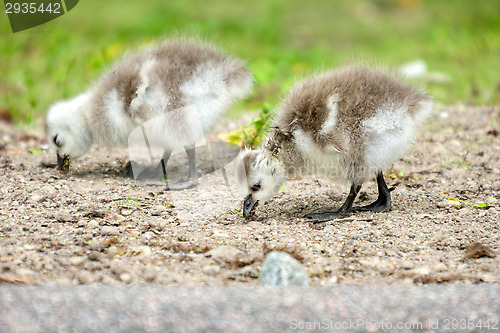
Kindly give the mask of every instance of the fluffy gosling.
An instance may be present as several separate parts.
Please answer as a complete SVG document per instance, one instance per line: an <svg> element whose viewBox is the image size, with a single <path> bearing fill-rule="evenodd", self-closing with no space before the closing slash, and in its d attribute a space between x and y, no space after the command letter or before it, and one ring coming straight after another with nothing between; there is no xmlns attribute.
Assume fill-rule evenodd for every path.
<svg viewBox="0 0 500 333"><path fill-rule="evenodd" d="M253 78L243 61L226 55L212 46L192 41L171 40L126 56L104 72L96 84L87 91L72 99L56 103L48 111L46 125L47 139L50 147L56 151L58 168L62 170L69 167L70 163L87 152L94 143L112 147L127 145L130 133L150 119L162 119L166 123L159 126L165 135L162 148L164 152L161 163L164 170L172 150L185 148L188 157L189 173L188 181L178 185L176 190L191 187L197 184L194 145L201 135L211 130L217 122L228 110L234 102L246 96L252 88ZM194 107L196 120L203 130L198 132L190 130L193 120L171 113L185 107ZM169 117L160 117L160 116L173 114Z"/></svg>
<svg viewBox="0 0 500 333"><path fill-rule="evenodd" d="M319 174L334 180L346 182L351 185L350 192L342 206L335 212L317 212L306 216L317 221L324 221L348 215L353 211L370 211L381 212L390 210L391 196L382 173L383 168L401 158L415 137L417 128L432 110L432 99L424 91L401 81L384 70L369 69L363 66L350 66L308 78L295 85L279 106L275 122L263 146L255 150L243 150L237 160L238 187L241 195L245 198L243 204L243 215L248 216L257 205L266 201L277 194L288 175ZM379 195L376 201L366 206L353 208L353 203L364 182L376 173Z"/></svg>

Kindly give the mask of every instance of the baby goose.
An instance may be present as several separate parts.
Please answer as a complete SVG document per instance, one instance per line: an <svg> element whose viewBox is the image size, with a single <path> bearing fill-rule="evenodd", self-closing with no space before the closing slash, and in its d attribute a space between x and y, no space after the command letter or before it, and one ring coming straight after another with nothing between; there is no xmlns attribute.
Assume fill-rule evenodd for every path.
<svg viewBox="0 0 500 333"><path fill-rule="evenodd" d="M382 169L402 157L415 136L417 126L426 118L433 106L432 99L420 89L399 81L387 72L356 65L329 72L309 78L294 86L278 108L276 120L264 145L256 150L243 150L237 160L238 189L244 198L243 215L247 216L259 202L264 202L278 193L287 176L308 173L319 174L351 185L350 192L343 205L335 212L310 213L307 217L320 221L325 221L350 214L353 210L353 203L363 183L373 174L377 175L379 198L370 205L354 208L355 211L389 211L391 203L390 191L384 180Z"/></svg>
<svg viewBox="0 0 500 333"><path fill-rule="evenodd" d="M57 152L58 168L69 167L69 162L85 154L94 143L110 146L125 146L132 131L154 117L153 122L166 122L157 126L162 131L164 152L161 163L164 171L170 153L175 149L184 148L188 156L189 174L188 182L178 185L178 189L191 187L197 184L197 175L195 162L194 143L205 133L211 130L216 123L227 111L234 102L246 96L252 88L253 78L243 61L226 55L213 47L192 41L164 41L160 44L126 56L104 73L93 87L86 92L72 99L54 104L47 113L46 131L49 145ZM188 114L176 112L189 107L196 112ZM190 129L194 123L201 127L200 132ZM192 119L193 115L199 119Z"/></svg>

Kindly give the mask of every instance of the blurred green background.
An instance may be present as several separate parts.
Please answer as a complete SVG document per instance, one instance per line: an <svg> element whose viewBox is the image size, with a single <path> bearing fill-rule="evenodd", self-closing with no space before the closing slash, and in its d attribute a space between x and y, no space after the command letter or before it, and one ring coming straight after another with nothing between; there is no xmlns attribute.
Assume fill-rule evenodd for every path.
<svg viewBox="0 0 500 333"><path fill-rule="evenodd" d="M379 0L375 1L232 0L122 0L82 1L72 10L60 18L35 28L12 34L5 10L0 13L0 113L3 118L11 118L17 123L40 123L48 107L57 100L70 97L88 88L102 70L125 51L167 37L181 35L199 36L212 42L230 53L247 60L257 82L253 95L236 107L231 114L235 115L243 110L258 109L265 103L277 103L295 79L312 72L359 60L394 67L419 59L425 61L429 71L417 80L435 96L439 104L500 104L500 0Z"/></svg>

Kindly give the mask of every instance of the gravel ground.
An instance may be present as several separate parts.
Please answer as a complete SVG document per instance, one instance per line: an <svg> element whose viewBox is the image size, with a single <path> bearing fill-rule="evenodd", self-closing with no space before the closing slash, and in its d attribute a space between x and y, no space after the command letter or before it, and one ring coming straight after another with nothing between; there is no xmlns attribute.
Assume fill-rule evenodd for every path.
<svg viewBox="0 0 500 333"><path fill-rule="evenodd" d="M325 179L309 178L289 181L281 194L258 208L251 220L245 220L239 215L240 203L227 188L221 169L212 173L204 153L200 155L200 186L195 190L169 193L162 184L145 181L140 182L124 177L127 151L95 149L73 164L69 172L61 173L54 169L55 155L37 151L45 143L40 129L16 129L10 124L0 124L0 284L76 285L81 284L134 285L207 286L256 286L264 255L271 250L282 250L291 254L303 264L313 286L370 285L390 284L404 287L420 284L442 283L464 285L500 282L500 182L499 107L441 107L421 130L416 143L404 158L385 171L389 186L394 186L392 212L375 214L363 213L332 222L313 224L301 217L308 213L338 207L347 195L347 187L329 183ZM361 204L370 202L377 196L374 180L364 185L359 200ZM234 128L233 121L221 124L218 131ZM485 207L477 209L473 203L485 203ZM230 180L232 169L230 165L227 170ZM226 161L217 161L215 169Z"/></svg>
<svg viewBox="0 0 500 333"><path fill-rule="evenodd" d="M157 286L105 286L101 285L69 287L65 286L41 287L0 286L0 331L5 333L24 332L281 332L307 331L370 332L498 332L500 323L500 286L496 284L467 286L459 285L441 285L402 287L392 286L350 286L280 289L243 287L237 288L212 287L200 288Z"/></svg>

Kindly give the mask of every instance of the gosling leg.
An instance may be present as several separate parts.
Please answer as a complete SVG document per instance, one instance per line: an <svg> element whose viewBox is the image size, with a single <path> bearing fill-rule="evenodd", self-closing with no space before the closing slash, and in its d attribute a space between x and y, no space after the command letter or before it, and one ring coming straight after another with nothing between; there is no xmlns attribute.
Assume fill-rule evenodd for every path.
<svg viewBox="0 0 500 333"><path fill-rule="evenodd" d="M358 185L352 184L348 195L345 201L341 207L337 211L333 212L313 213L309 214L304 217L314 219L314 223L322 222L330 220L347 216L352 212L353 208L353 203L361 188L361 184Z"/></svg>
<svg viewBox="0 0 500 333"><path fill-rule="evenodd" d="M165 180L166 170L166 165L170 156L171 152L169 151L165 151L162 156L161 161L157 165L153 165L146 168L139 174L136 177L137 180ZM127 163L126 167L127 171L127 175L133 178L133 169L132 165L136 162L131 161Z"/></svg>
<svg viewBox="0 0 500 333"><path fill-rule="evenodd" d="M187 180L178 182L170 183L166 182L167 186L166 190L181 190L188 189L194 187L198 184L198 176L196 168L195 149L194 143L193 145L187 146L185 148L188 160L188 168L189 168ZM166 162L164 166L164 177L167 182L166 166ZM163 159L162 162L163 164Z"/></svg>
<svg viewBox="0 0 500 333"><path fill-rule="evenodd" d="M391 206L391 196L390 192L395 189L393 188L389 189L384 179L382 172L381 171L377 173L377 180L378 190L379 194L377 200L372 203L368 205L353 208L354 212L362 211L385 212L390 210Z"/></svg>

